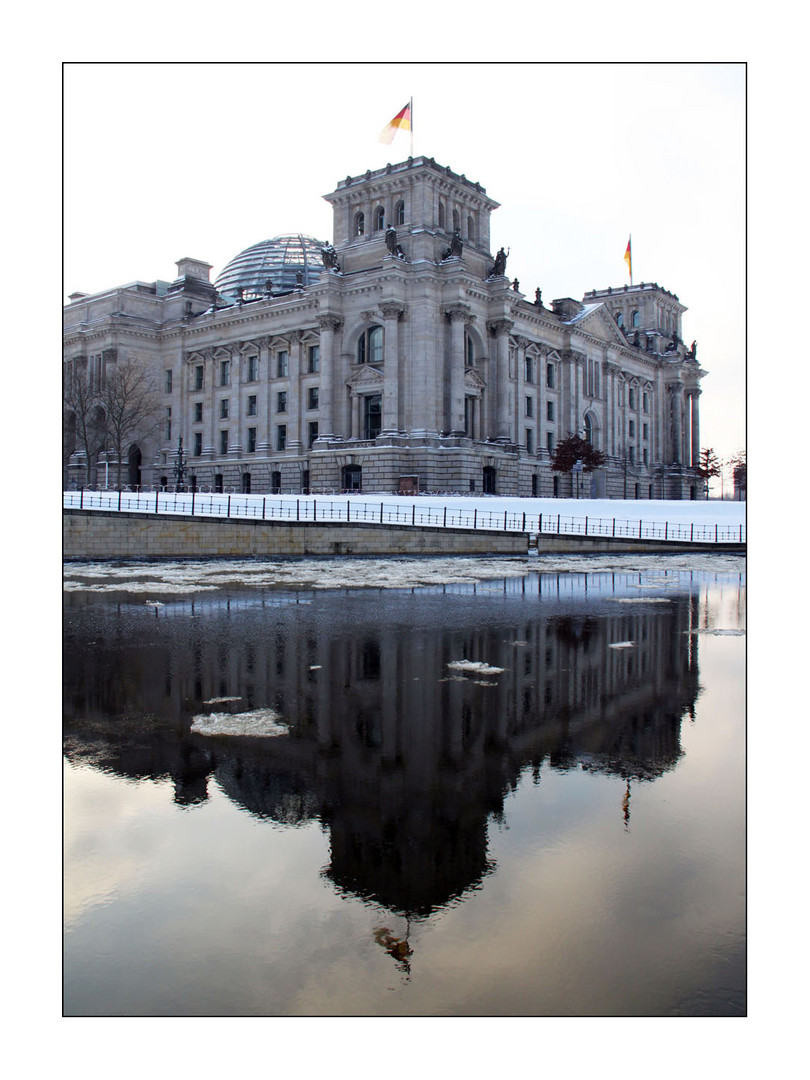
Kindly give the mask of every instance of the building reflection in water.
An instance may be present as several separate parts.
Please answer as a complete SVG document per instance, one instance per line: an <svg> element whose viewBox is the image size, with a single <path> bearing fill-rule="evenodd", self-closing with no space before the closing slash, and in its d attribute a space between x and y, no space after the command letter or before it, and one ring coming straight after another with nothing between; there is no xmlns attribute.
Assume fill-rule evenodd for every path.
<svg viewBox="0 0 810 1080"><path fill-rule="evenodd" d="M493 869L487 853L487 820L501 818L505 799L528 769L538 781L542 764L559 771L586 769L613 774L626 781L617 816L629 826L631 783L652 781L678 763L682 719L693 715L698 689L698 587L633 590L629 575L529 575L481 586L418 590L413 594L378 590L217 596L151 607L68 600L65 622L65 750L67 758L130 778L172 778L177 803L188 808L206 800L211 777L234 803L256 816L293 827L317 818L330 835L331 859L323 874L340 892L373 901L400 915L422 917L476 889ZM208 737L190 733L192 718L204 713L241 713L262 708L274 709L290 732L279 737ZM380 926L378 943L407 971L408 939ZM451 667L463 660L487 666Z"/></svg>

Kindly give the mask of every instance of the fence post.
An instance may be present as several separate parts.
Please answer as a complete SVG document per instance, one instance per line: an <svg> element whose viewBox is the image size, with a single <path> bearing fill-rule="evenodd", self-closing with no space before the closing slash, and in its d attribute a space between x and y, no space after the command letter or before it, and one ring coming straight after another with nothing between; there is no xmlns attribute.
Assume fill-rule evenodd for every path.
<svg viewBox="0 0 810 1080"><path fill-rule="evenodd" d="M694 532L694 522L691 523L690 534L690 542L694 541L693 540Z"/></svg>
<svg viewBox="0 0 810 1080"><path fill-rule="evenodd" d="M642 522L640 519L639 524L639 538L643 537L642 536Z"/></svg>
<svg viewBox="0 0 810 1080"><path fill-rule="evenodd" d="M715 543L719 542L718 541L718 526L716 523L715 530Z"/></svg>
<svg viewBox="0 0 810 1080"><path fill-rule="evenodd" d="M83 486L80 490L80 509L84 508L83 507Z"/></svg>
<svg viewBox="0 0 810 1080"><path fill-rule="evenodd" d="M615 516L612 521L612 535L615 539L616 531L616 521Z"/></svg>
<svg viewBox="0 0 810 1080"><path fill-rule="evenodd" d="M350 521L350 501L351 500L347 499L347 523L351 522Z"/></svg>
<svg viewBox="0 0 810 1080"><path fill-rule="evenodd" d="M119 487L118 496L118 510L120 513L121 509L121 497L122 493Z"/></svg>
<svg viewBox="0 0 810 1080"><path fill-rule="evenodd" d="M156 504L155 511L157 515L158 511L159 489L157 492L156 490Z"/></svg>
<svg viewBox="0 0 810 1080"><path fill-rule="evenodd" d="M504 531L507 531L507 517L508 511L504 511Z"/></svg>
<svg viewBox="0 0 810 1080"><path fill-rule="evenodd" d="M383 504L381 501L380 506L380 524L384 523L383 522Z"/></svg>
<svg viewBox="0 0 810 1080"><path fill-rule="evenodd" d="M443 522L443 527L447 528L446 527L447 508L445 505L444 509Z"/></svg>
<svg viewBox="0 0 810 1080"><path fill-rule="evenodd" d="M523 518L522 531L525 532L526 530L526 514L527 513L523 512Z"/></svg>
<svg viewBox="0 0 810 1080"><path fill-rule="evenodd" d="M585 535L587 538L588 532L588 517L586 514L585 521Z"/></svg>
<svg viewBox="0 0 810 1080"><path fill-rule="evenodd" d="M477 507L474 511L474 529L478 528L477 527Z"/></svg>
<svg viewBox="0 0 810 1080"><path fill-rule="evenodd" d="M415 525L415 502L412 507L412 525Z"/></svg>
<svg viewBox="0 0 810 1080"><path fill-rule="evenodd" d="M669 539L668 538L668 522L665 522L665 540Z"/></svg>
<svg viewBox="0 0 810 1080"><path fill-rule="evenodd" d="M539 535L542 531L542 519L543 517L542 512L539 516L538 523L538 533Z"/></svg>
<svg viewBox="0 0 810 1080"><path fill-rule="evenodd" d="M742 540L742 524L740 524L739 529L739 541L741 544Z"/></svg>
<svg viewBox="0 0 810 1080"><path fill-rule="evenodd" d="M560 530L560 515L558 512L557 519L557 533L559 536Z"/></svg>
<svg viewBox="0 0 810 1080"><path fill-rule="evenodd" d="M228 497L226 517L230 518L230 517L231 495L229 493Z"/></svg>
<svg viewBox="0 0 810 1080"><path fill-rule="evenodd" d="M317 510L316 499L313 499L313 521L317 521Z"/></svg>
<svg viewBox="0 0 810 1080"><path fill-rule="evenodd" d="M194 516L195 498L196 492L192 491L191 517L192 516Z"/></svg>

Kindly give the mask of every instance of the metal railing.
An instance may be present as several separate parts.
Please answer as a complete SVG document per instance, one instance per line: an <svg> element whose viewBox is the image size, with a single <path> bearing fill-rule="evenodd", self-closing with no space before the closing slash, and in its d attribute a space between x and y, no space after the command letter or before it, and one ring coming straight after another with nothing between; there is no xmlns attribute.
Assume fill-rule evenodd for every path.
<svg viewBox="0 0 810 1080"><path fill-rule="evenodd" d="M589 516L575 517L558 513L529 514L524 512L464 508L390 504L384 500L361 502L353 498L258 496L193 492L143 492L82 490L63 492L63 508L72 509L188 515L199 517L299 522L353 522L383 525L416 526L523 533L531 535L567 535L724 544L746 542L745 525L699 524L620 519Z"/></svg>

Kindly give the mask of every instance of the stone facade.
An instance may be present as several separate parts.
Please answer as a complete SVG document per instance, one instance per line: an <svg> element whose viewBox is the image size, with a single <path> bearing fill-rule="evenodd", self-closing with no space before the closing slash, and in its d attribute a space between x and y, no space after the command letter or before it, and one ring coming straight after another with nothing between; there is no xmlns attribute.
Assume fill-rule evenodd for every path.
<svg viewBox="0 0 810 1080"><path fill-rule="evenodd" d="M88 368L100 381L121 356L136 357L152 366L162 395L163 421L157 435L132 443L124 471L130 487L172 486L181 437L188 485L202 489L263 492L416 491L567 496L576 493L603 497L684 498L699 496L699 382L704 373L680 337L683 306L676 295L653 283L592 291L579 301L563 297L546 308L539 291L529 300L506 275L506 254L490 254L490 214L498 205L482 187L427 158L419 157L341 181L326 198L334 209L334 234L318 280L280 295L222 297L209 279L211 266L196 259L181 259L176 281L132 284L95 295L74 294L65 312L64 359L68 369ZM570 433L581 433L604 452L608 461L596 473L576 478L552 474L549 451ZM88 482L81 449L73 437L68 416L64 483L77 486Z"/></svg>

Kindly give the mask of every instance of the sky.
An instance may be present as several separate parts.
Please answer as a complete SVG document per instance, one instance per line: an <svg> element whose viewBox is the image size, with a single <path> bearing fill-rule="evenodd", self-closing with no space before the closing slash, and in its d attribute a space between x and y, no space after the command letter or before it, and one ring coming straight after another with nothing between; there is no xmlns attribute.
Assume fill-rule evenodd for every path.
<svg viewBox="0 0 810 1080"><path fill-rule="evenodd" d="M413 97L413 150L480 183L501 206L491 216L491 246L510 250L507 273L530 299L539 286L545 301L629 282L623 254L632 235L634 283L655 282L677 294L686 308L682 338L698 343L698 362L708 374L701 386L701 443L725 459L745 446L746 244L746 71L741 63L454 63L68 63L64 70L64 293L98 291L137 280L174 279L179 258L196 257L213 264L212 279L245 247L282 233L301 232L332 240L331 208L322 198L344 178L408 158L411 140L402 132L389 147L377 139L383 126Z"/></svg>

